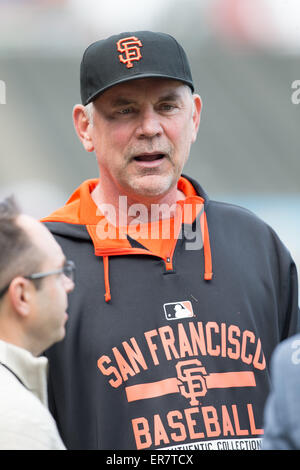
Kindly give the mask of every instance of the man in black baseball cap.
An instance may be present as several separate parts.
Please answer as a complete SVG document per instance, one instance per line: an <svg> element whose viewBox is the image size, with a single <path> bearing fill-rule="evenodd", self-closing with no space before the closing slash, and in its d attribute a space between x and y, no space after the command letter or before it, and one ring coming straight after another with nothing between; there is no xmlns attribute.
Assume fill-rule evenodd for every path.
<svg viewBox="0 0 300 470"><path fill-rule="evenodd" d="M234 206L211 201L196 180L181 174L198 131L201 109L201 97L195 93L189 64L182 46L170 35L145 31L123 33L94 43L85 50L81 65L81 103L74 107L73 116L76 132L86 151L95 153L100 176L83 182L65 205L43 220L66 253L77 264L76 289L70 296L66 340L46 352L50 362L50 405L68 449L227 449L247 445L251 448L260 448L263 409L270 382L268 367L270 355L277 342L296 331L298 307L296 270L288 252L271 229L249 212Z"/></svg>

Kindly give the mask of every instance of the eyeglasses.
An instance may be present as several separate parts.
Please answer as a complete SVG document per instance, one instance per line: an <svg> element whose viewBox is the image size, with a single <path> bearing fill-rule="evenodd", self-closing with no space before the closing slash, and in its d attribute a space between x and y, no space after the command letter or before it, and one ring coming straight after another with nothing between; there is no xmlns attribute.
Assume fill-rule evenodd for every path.
<svg viewBox="0 0 300 470"><path fill-rule="evenodd" d="M75 265L73 261L69 260L67 260L62 267L56 270L51 270L53 271L35 273L27 276L22 276L26 279L28 279L34 281L52 275L56 275L63 274L69 279L73 282L75 281ZM10 283L0 291L0 298L3 296L8 289L12 281L10 281Z"/></svg>
<svg viewBox="0 0 300 470"><path fill-rule="evenodd" d="M27 279L34 280L43 278L52 275L64 274L65 276L74 282L75 276L75 265L73 261L69 260L68 260L64 263L63 267L56 270L45 272L35 273L31 275L27 276L23 276Z"/></svg>

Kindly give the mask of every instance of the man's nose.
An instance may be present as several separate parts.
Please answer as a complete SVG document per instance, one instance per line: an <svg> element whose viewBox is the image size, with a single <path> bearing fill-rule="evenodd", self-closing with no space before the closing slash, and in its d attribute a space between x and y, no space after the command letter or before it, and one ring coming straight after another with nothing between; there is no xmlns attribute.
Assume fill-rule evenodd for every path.
<svg viewBox="0 0 300 470"><path fill-rule="evenodd" d="M151 109L147 109L140 113L138 126L136 131L139 138L152 138L161 135L163 131L161 124L161 120L159 114L154 111L156 110Z"/></svg>

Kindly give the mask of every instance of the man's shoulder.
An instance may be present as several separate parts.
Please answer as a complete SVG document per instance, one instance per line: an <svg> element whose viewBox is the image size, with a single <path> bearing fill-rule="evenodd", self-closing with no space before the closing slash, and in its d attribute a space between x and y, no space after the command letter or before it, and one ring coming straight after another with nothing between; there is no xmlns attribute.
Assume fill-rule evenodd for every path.
<svg viewBox="0 0 300 470"><path fill-rule="evenodd" d="M0 415L6 413L15 413L16 417L21 412L27 415L31 414L32 410L41 409L47 409L35 394L21 382L13 372L13 371L1 365L0 370Z"/></svg>
<svg viewBox="0 0 300 470"><path fill-rule="evenodd" d="M261 220L254 212L247 208L243 206L220 200L216 200L210 199L209 203L209 207L214 210L218 211L222 213L228 214L232 213L234 215L238 216L242 216L256 219Z"/></svg>
<svg viewBox="0 0 300 470"><path fill-rule="evenodd" d="M8 370L1 368L0 373L0 428L7 427L11 429L18 428L24 425L24 429L29 425L33 429L38 429L43 427L49 430L53 428L55 429L55 424L53 418L48 409L32 391L28 389L22 384Z"/></svg>
<svg viewBox="0 0 300 470"><path fill-rule="evenodd" d="M70 238L74 240L78 239L83 240L83 239L90 240L90 238L85 224L77 224L60 221L46 221L43 222L51 233L56 237L63 237Z"/></svg>
<svg viewBox="0 0 300 470"><path fill-rule="evenodd" d="M245 207L239 205L221 201L214 200L210 200L208 206L206 210L208 217L217 218L222 221L222 226L231 226L232 228L236 228L237 223L241 229L243 226L247 229L255 228L254 229L266 232L266 233L273 232L273 230L267 223L251 210Z"/></svg>
<svg viewBox="0 0 300 470"><path fill-rule="evenodd" d="M24 389L23 393L19 388L19 393L10 394L6 393L5 397L1 396L0 413L0 432L1 438L0 445L0 449L55 449L64 448L59 435L55 421L47 408L30 392Z"/></svg>

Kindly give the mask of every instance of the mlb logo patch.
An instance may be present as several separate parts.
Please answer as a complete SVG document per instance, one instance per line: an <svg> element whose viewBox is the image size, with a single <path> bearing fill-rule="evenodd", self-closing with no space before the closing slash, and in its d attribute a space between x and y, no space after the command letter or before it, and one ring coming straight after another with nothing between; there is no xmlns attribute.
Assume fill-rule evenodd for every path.
<svg viewBox="0 0 300 470"><path fill-rule="evenodd" d="M166 319L169 320L177 320L179 319L193 317L194 315L192 305L190 301L181 301L177 302L167 303L163 305Z"/></svg>

